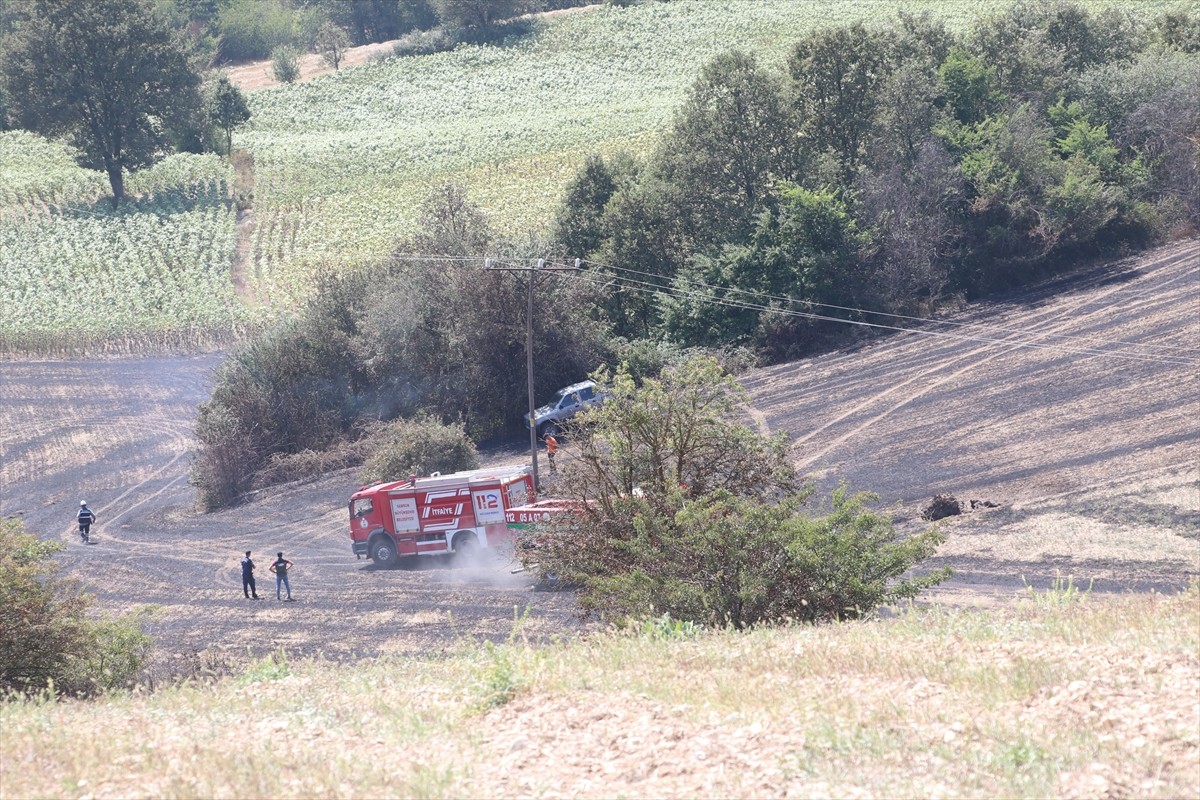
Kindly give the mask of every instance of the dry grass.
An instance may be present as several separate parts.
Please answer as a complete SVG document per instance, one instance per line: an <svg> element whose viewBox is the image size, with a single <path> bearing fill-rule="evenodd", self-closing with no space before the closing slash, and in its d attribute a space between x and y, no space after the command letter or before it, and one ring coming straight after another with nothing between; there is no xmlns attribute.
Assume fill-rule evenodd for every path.
<svg viewBox="0 0 1200 800"><path fill-rule="evenodd" d="M604 635L553 646L468 644L446 658L383 658L350 666L266 658L236 678L93 702L6 702L0 709L0 797L432 797L545 796L550 797L683 796L1174 797L1200 795L1200 587L1172 597L1145 595L1100 599L1063 584L1009 609L985 613L937 608L913 610L888 619L818 628L765 629L744 634L714 633L688 638Z"/></svg>

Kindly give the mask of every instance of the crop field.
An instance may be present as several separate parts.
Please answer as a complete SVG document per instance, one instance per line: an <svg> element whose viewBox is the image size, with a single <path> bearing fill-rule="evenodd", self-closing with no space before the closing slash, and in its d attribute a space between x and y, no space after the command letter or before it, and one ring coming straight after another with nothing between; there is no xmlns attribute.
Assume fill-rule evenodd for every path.
<svg viewBox="0 0 1200 800"><path fill-rule="evenodd" d="M138 345L153 341L187 344L228 337L251 313L235 297L230 266L235 246L235 211L229 201L230 167L217 156L175 155L129 178L126 189L134 199L115 211L102 195L108 185L101 175L75 167L67 149L22 132L0 134L0 172L6 179L0 192L0 262L5 266L0 281L0 349L12 351L78 347L94 343Z"/></svg>
<svg viewBox="0 0 1200 800"><path fill-rule="evenodd" d="M451 52L377 62L305 83L255 93L252 97L253 118L240 140L256 157L256 213L262 221L303 216L306 222L286 247L256 247L258 272L265 275L303 273L316 263L365 263L385 255L400 237L412 231L420 203L432 187L448 181L466 185L500 231L512 234L546 233L564 187L589 153L628 149L641 154L652 148L704 63L732 47L753 51L766 64L781 63L793 42L809 28L871 18L892 9L929 10L961 27L979 6L970 3L766 2L696 2L652 3L627 9L603 7L556 18L535 36L497 47L462 47Z"/></svg>
<svg viewBox="0 0 1200 800"><path fill-rule="evenodd" d="M103 174L76 166L66 147L23 132L0 133L0 304L0 351L56 352L93 343L121 343L124 350L155 342L200 345L229 338L253 318L286 312L309 293L314 268L371 263L413 230L419 205L432 187L448 181L463 183L488 212L498 230L516 237L546 232L563 188L589 153L626 149L643 154L651 150L703 64L731 47L752 51L767 65L780 64L797 37L814 27L878 19L896 11L931 12L961 30L989 4L959 0L820 3L815 0L684 0L622 9L603 6L546 19L533 35L497 46L464 46L448 53L378 61L297 84L248 93L253 119L234 135L234 145L253 156L253 209L238 217L232 209L230 168L212 156L179 155L126 179L135 201L113 214L103 199L108 189ZM1168 2L1137 3L1137 13L1150 14Z"/></svg>

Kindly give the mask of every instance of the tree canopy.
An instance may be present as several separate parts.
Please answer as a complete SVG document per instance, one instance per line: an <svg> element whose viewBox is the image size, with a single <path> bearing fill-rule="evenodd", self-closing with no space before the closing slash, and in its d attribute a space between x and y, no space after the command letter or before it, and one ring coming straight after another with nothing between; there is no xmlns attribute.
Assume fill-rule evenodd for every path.
<svg viewBox="0 0 1200 800"><path fill-rule="evenodd" d="M872 496L835 489L822 513L804 513L813 491L800 483L788 461L786 434L768 437L744 423L741 409L745 391L712 358L695 358L638 385L624 368L607 381L611 399L566 425L568 458L561 471L559 493L573 500L571 511L553 518L518 540L518 553L527 564L576 588L581 606L602 618L617 620L667 614L676 619L738 628L786 619L816 621L860 616L879 604L913 596L949 576L945 568L920 577L902 575L934 552L944 537L933 529L903 537L895 531L889 518L869 509Z"/></svg>
<svg viewBox="0 0 1200 800"><path fill-rule="evenodd" d="M251 115L244 94L225 77L221 76L213 87L209 107L210 118L226 135L226 152L232 152L232 133L234 128L249 120Z"/></svg>
<svg viewBox="0 0 1200 800"><path fill-rule="evenodd" d="M124 198L124 172L154 163L169 150L171 130L185 127L202 106L199 94L200 77L189 62L187 45L170 28L151 0L29 0L18 7L19 18L0 58L0 74L16 125L48 136L69 138L78 150L81 164L106 171L112 190L114 207Z"/></svg>

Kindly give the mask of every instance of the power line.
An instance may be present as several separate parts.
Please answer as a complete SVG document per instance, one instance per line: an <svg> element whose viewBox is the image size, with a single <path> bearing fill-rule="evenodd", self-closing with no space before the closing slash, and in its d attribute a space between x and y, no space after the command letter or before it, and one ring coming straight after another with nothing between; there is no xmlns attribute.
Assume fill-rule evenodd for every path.
<svg viewBox="0 0 1200 800"><path fill-rule="evenodd" d="M956 327L971 327L1017 333L1031 333L1028 330L981 323L958 322L878 311L796 299L785 295L775 295L758 291L712 284L689 278L680 278L679 280L690 285L770 300L845 311L867 315ZM1195 353L1198 349L1183 346L1108 340L1096 337L1046 332L1040 335L1054 338L1085 341L1105 344L1179 351ZM588 260L582 262L616 271L664 279L660 274ZM665 289L670 288L662 284L652 284ZM893 328L897 330L916 330L911 328ZM1193 269L1186 274L1198 271Z"/></svg>
<svg viewBox="0 0 1200 800"><path fill-rule="evenodd" d="M653 295L662 295L741 310L764 312L820 321L967 341L1051 350L1077 355L1112 356L1135 362L1189 365L1200 363L1200 359L1182 355L1123 352L1090 348L1074 348L1051 344L924 330L920 328L876 323L802 311L723 297L714 297L674 285L614 276L631 290ZM994 325L943 320L796 299L789 296L720 285L689 278L676 279L689 286L770 301L843 311L858 314L951 327L1000 331L1014 334L1127 347L1146 348L1194 353L1197 349L1183 346L1131 342L1070 334L1037 331ZM392 253L385 260L386 264L403 260L432 263L480 264L486 268L522 270L529 268L517 266L520 258L493 259L483 256L456 256L416 253ZM580 265L587 264L618 272L666 280L661 274L589 260L577 260L573 266L552 262L538 271L578 270ZM55 204L58 215L85 214L107 218L119 218L120 212L99 212ZM612 282L580 271L579 276L595 285L606 285Z"/></svg>
<svg viewBox="0 0 1200 800"><path fill-rule="evenodd" d="M1002 339L979 336L974 336L873 323L762 305L745 301L712 297L676 287L665 287L660 284L623 278L631 290L653 295L658 294L741 310L776 313L788 316L887 330L972 342L1049 350L1066 354L1092 356L1109 356L1140 363L1159 363L1185 365L1200 363L1200 359L1188 358L1180 356L1160 356L1084 348L1072 348L1017 339ZM598 286L610 285L612 281L593 274L582 273L577 277Z"/></svg>

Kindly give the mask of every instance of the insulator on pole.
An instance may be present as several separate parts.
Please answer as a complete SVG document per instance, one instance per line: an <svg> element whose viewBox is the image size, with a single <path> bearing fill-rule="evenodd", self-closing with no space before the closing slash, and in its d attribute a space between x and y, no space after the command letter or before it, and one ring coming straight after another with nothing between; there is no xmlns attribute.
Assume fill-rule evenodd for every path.
<svg viewBox="0 0 1200 800"><path fill-rule="evenodd" d="M581 263L582 263L580 258L575 258L574 261L574 268L577 270L581 269Z"/></svg>
<svg viewBox="0 0 1200 800"><path fill-rule="evenodd" d="M537 261L537 265L536 268L539 269L543 269L545 263L544 259L539 258Z"/></svg>
<svg viewBox="0 0 1200 800"><path fill-rule="evenodd" d="M492 259L490 258L485 258L485 270L490 270L492 266Z"/></svg>

